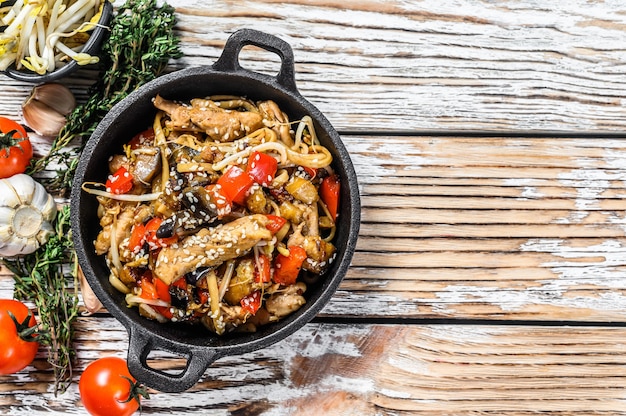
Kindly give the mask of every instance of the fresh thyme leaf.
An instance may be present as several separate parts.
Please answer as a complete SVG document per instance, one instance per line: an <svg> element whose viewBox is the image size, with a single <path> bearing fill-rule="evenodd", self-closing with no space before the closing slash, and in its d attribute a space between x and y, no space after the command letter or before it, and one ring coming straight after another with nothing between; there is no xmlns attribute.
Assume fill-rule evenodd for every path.
<svg viewBox="0 0 626 416"><path fill-rule="evenodd" d="M33 253L25 256L13 258L4 258L3 262L14 275L15 285L14 298L33 301L37 309L43 330L47 333L46 337L41 338L41 342L49 348L48 360L53 369L55 380L54 392L65 392L72 378L72 360L74 356L72 324L78 314L78 296L77 267L70 227L70 207L66 206L58 210L54 223L56 233L46 243ZM70 278L74 281L71 286L67 284Z"/></svg>
<svg viewBox="0 0 626 416"><path fill-rule="evenodd" d="M64 167L56 172L56 176L51 179L41 179L50 193L68 195L77 163L70 163L77 158L85 142L109 110L116 104L137 88L161 74L170 60L183 56L179 46L179 39L173 32L176 21L173 7L166 3L158 6L156 0L129 0L118 9L111 21L111 32L103 44L100 60L103 68L96 83L88 91L89 99L71 113L65 126L54 141L48 154L42 158L34 160L27 173L33 174L43 171L54 161ZM67 149L71 144L76 146L72 149Z"/></svg>

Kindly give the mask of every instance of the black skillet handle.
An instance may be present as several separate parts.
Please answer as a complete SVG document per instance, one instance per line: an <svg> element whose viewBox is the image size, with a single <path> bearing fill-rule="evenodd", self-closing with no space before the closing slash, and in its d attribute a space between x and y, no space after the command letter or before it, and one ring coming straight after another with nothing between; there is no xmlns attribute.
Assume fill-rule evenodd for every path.
<svg viewBox="0 0 626 416"><path fill-rule="evenodd" d="M256 46L278 55L281 60L281 67L276 77L276 81L288 90L294 93L298 93L295 81L294 57L292 49L288 43L277 37L270 34L252 29L242 29L233 33L227 40L222 53L218 60L214 63L213 68L216 70L226 72L235 72L243 69L239 63L239 55L243 47L249 45Z"/></svg>
<svg viewBox="0 0 626 416"><path fill-rule="evenodd" d="M159 391L172 393L185 391L197 383L209 366L218 358L218 354L206 348L181 347L167 341L165 345L161 345L159 340L155 341L141 330L132 329L128 332L130 337L127 364L130 372L141 384ZM149 367L147 360L148 356L152 350L161 350L187 356L187 363L183 371L177 375Z"/></svg>

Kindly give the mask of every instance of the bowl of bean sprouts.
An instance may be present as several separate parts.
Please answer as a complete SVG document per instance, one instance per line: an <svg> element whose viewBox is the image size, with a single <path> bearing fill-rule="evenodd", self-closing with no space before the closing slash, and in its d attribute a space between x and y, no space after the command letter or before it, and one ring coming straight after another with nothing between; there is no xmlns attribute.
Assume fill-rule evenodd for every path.
<svg viewBox="0 0 626 416"><path fill-rule="evenodd" d="M282 340L312 320L330 301L351 265L360 225L360 196L356 174L348 151L328 119L296 89L294 55L289 43L273 35L244 28L230 35L219 58L213 65L184 68L149 81L115 106L104 118L85 145L76 170L71 197L72 228L78 262L97 298L129 332L127 363L132 374L140 383L160 391L177 392L187 390L198 382L216 359L264 348ZM250 45L278 55L282 63L276 76L241 67L238 57L243 47ZM148 358L153 351L165 351L185 357L184 369L177 374L152 367ZM339 180L334 199L324 197L323 184L332 177Z"/></svg>
<svg viewBox="0 0 626 416"><path fill-rule="evenodd" d="M12 78L20 81L36 83L50 82L67 76L78 69L99 62L98 54L108 30L108 25L112 16L114 6L107 0L56 0L51 6L45 1L11 0L0 4L0 71Z"/></svg>

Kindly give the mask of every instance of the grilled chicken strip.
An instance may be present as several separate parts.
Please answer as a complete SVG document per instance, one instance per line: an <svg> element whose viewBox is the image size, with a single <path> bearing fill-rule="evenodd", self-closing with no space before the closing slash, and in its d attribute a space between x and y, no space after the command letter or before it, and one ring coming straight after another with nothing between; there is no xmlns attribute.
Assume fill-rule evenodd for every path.
<svg viewBox="0 0 626 416"><path fill-rule="evenodd" d="M166 123L171 130L203 131L213 140L224 142L229 142L245 136L249 133L264 127L261 115L255 112L230 110L221 108L211 100L205 99L191 99L191 106L179 104L161 97L157 95L154 100L155 107L168 113L170 120Z"/></svg>
<svg viewBox="0 0 626 416"><path fill-rule="evenodd" d="M262 240L268 241L272 239L272 233L265 227L269 219L263 214L256 214L239 218L229 223L210 228L203 228L195 234L185 238L178 245L164 248L159 253L154 270L154 274L168 285L178 278L200 267L208 267L217 266L227 260L233 259L242 255Z"/></svg>

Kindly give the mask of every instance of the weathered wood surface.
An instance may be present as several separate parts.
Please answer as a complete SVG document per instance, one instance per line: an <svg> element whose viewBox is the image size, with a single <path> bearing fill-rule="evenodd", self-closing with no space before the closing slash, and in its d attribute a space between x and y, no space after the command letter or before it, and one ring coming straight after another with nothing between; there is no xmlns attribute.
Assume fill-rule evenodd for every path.
<svg viewBox="0 0 626 416"><path fill-rule="evenodd" d="M214 64L229 34L240 28L257 28L280 36L294 47L298 85L303 95L320 107L338 129L352 131L475 130L572 131L624 131L626 124L624 69L626 58L623 48L626 37L626 5L622 0L550 2L536 0L523 2L459 1L437 1L401 2L388 0L279 2L275 1L236 1L172 0L171 4L177 7L180 20L178 27L185 55L173 68ZM4 106L13 112L27 93L23 84L2 77ZM272 54L243 53L242 60L250 69L276 72L278 58ZM86 85L80 73L77 78L66 82L80 86Z"/></svg>
<svg viewBox="0 0 626 416"><path fill-rule="evenodd" d="M340 416L383 415L528 415L533 414L568 415L626 415L624 404L625 368L623 356L626 334L625 328L450 325L432 325L422 326L313 323L272 347L248 354L222 358L215 363L196 386L184 393L172 394L153 392L141 411L145 415L336 415ZM51 377L42 356L35 361L37 380L24 374L0 378L0 414L29 415L38 413L83 414L75 383L63 397L54 398L45 388ZM117 322L102 318L82 318L78 324L79 357L78 372L94 359L107 355L123 356L127 341ZM182 359L160 360L154 366L176 372L185 363Z"/></svg>
<svg viewBox="0 0 626 416"><path fill-rule="evenodd" d="M294 46L297 87L339 130L357 169L363 204L361 231L353 264L341 286L318 320L285 340L264 350L218 360L192 390L178 394L153 393L142 414L255 415L591 415L626 415L625 327L612 326L626 321L626 213L626 143L620 135L626 130L625 83L626 3L617 0L557 2L423 1L296 2L171 0L176 5L185 58L172 63L171 70L215 62L229 34L246 26L276 34ZM52 375L42 350L33 366L13 376L0 376L0 414L83 414L75 383L65 395L54 398L50 392ZM75 381L86 364L103 355L125 356L128 336L119 323L105 313L79 319ZM20 106L33 86L0 75L0 116L20 118ZM242 66L274 74L279 66L276 55L248 47L241 54ZM82 100L96 73L85 69L64 82ZM184 361L166 354L155 356L154 366L179 369ZM0 297L12 296L11 276L0 268ZM37 154L46 153L48 141L34 136Z"/></svg>

